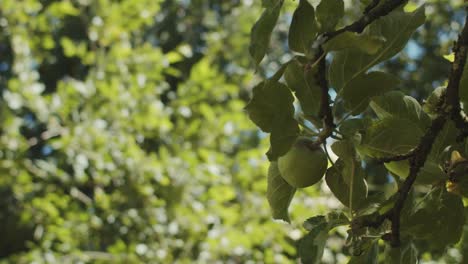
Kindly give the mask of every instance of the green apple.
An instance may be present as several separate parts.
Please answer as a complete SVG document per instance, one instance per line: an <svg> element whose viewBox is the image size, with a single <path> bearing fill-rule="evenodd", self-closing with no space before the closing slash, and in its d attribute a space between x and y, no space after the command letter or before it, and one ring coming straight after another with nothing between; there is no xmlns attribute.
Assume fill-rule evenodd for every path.
<svg viewBox="0 0 468 264"><path fill-rule="evenodd" d="M296 188L303 188L308 187L318 182L325 174L328 164L327 157L324 151L320 147L312 146L312 141L306 138L299 138L287 153L278 159L278 167L281 175L287 183Z"/></svg>

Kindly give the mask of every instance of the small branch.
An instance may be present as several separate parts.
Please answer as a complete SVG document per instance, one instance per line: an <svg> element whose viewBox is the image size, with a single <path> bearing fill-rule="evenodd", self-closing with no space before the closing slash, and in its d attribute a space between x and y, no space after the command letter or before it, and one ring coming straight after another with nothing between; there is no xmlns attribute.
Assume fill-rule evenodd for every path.
<svg viewBox="0 0 468 264"><path fill-rule="evenodd" d="M360 19L353 23L349 25L335 31L326 33L323 35L327 38L326 42L327 41L346 31L351 32L360 33L371 23L379 18L388 14L395 9L407 1L403 0L395 0L391 1L391 0L385 2L381 4L377 1L374 0L370 5L365 8L364 15Z"/></svg>
<svg viewBox="0 0 468 264"><path fill-rule="evenodd" d="M398 161L406 160L410 158L415 155L415 154L418 150L417 146L416 148L407 153L393 156L389 157L385 157L377 159L377 162L382 163L384 163Z"/></svg>
<svg viewBox="0 0 468 264"><path fill-rule="evenodd" d="M384 214L380 214L376 213L359 217L354 219L353 220L351 224L351 229L356 230L358 230L364 227L366 227L377 228L381 226L386 219L390 219L391 213L391 211L388 211L388 212Z"/></svg>

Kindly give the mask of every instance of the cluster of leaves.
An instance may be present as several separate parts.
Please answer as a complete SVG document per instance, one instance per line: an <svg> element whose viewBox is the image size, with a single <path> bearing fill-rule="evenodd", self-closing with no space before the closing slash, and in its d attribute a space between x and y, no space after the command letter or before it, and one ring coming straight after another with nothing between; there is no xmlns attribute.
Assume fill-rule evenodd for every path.
<svg viewBox="0 0 468 264"><path fill-rule="evenodd" d="M349 263L377 263L380 250L391 263L415 263L426 252L436 255L444 252L445 248L459 242L465 222L463 197L468 195L463 186L468 180L464 164L454 168L455 161L451 154L460 152L462 157L468 156L468 142L462 132L467 122L459 119L460 102L467 106L468 67L464 67L468 45L468 30L464 29L455 49L455 59L447 87L436 88L422 106L416 99L402 92L400 78L379 69L381 64L390 60L403 49L415 31L425 23L425 6L414 8L405 1L364 1L367 5L362 14L355 22L336 30L338 25L343 24L344 0L322 0L315 8L308 0L300 0L295 8L289 28L288 43L292 58L281 66L277 72L254 87L252 98L246 107L249 117L261 130L270 134L270 148L266 155L273 165L294 147L294 142L301 137L309 137L315 146L322 145L325 150L331 149L336 157L330 157L330 165L323 177L328 188L347 210L310 218L303 225L309 231L298 243L298 253L304 263L318 263L321 259L329 231L339 226L348 226L347 244L349 253L353 256ZM264 11L253 27L251 33L250 53L256 65L260 64L268 50L270 39L286 1L263 1ZM268 197L274 218L289 221L288 208L297 190L285 181L286 177L277 170L270 170L268 181ZM383 178L378 184L368 184L367 168L376 162L384 163ZM388 241L393 247L383 248L381 240ZM312 177L315 171L303 172L303 177ZM346 113L339 121L334 114L338 112ZM446 188L446 184L458 185L458 188Z"/></svg>

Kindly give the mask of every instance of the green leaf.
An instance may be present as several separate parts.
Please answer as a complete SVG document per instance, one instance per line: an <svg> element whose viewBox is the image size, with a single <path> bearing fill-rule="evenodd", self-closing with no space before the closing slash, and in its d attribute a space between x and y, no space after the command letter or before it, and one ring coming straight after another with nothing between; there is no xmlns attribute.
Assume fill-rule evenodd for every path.
<svg viewBox="0 0 468 264"><path fill-rule="evenodd" d="M376 241L372 243L370 247L362 254L358 256L352 256L348 264L378 264L378 255L379 251L378 240L376 240Z"/></svg>
<svg viewBox="0 0 468 264"><path fill-rule="evenodd" d="M352 48L364 53L371 55L376 53L384 46L385 40L378 36L371 35L365 34L360 34L352 32L345 32L331 39L331 40L324 44L324 50L328 52L334 51L338 51L350 48Z"/></svg>
<svg viewBox="0 0 468 264"><path fill-rule="evenodd" d="M416 184L429 184L446 179L446 174L443 170L442 167L444 151L447 147L456 143L457 130L452 121L448 121L437 137L433 145L432 146L431 151L424 165L421 169L416 180ZM406 159L406 161L402 161L386 163L385 166L389 171L398 176L405 178L409 175L409 163Z"/></svg>
<svg viewBox="0 0 468 264"><path fill-rule="evenodd" d="M323 224L318 225L302 238L298 242L298 254L303 264L304 263L320 263L324 250L325 245L328 235L328 231L329 231L328 227L326 223L321 223Z"/></svg>
<svg viewBox="0 0 468 264"><path fill-rule="evenodd" d="M340 201L346 206L356 210L360 209L367 197L367 185L364 178L364 172L361 167L354 144L349 140L335 141L331 147L333 151L339 158L332 168L331 167L327 173L326 182L331 190Z"/></svg>
<svg viewBox="0 0 468 264"><path fill-rule="evenodd" d="M307 219L303 224L303 226L306 230L311 231L315 229L315 228L324 224L327 224L327 220L326 216L320 215L319 215Z"/></svg>
<svg viewBox="0 0 468 264"><path fill-rule="evenodd" d="M350 223L349 219L341 212L333 211L325 216L321 215L312 217L306 220L303 225L305 229L309 231L305 236L298 241L298 254L301 259L301 263L320 263L323 253L325 244L328 236L328 232L332 229L338 226L347 225Z"/></svg>
<svg viewBox="0 0 468 264"><path fill-rule="evenodd" d="M331 86L337 90L341 89L351 80L365 72L373 66L381 62L389 59L398 53L404 47L414 31L425 22L424 7L421 7L411 13L406 13L400 10L396 10L384 17L377 20L371 24L364 34L375 35L373 36L381 37L386 40L383 46L375 54L369 55L356 48L350 48L335 53L334 57L329 70L329 75Z"/></svg>
<svg viewBox="0 0 468 264"><path fill-rule="evenodd" d="M427 159L423 167L421 168L417 178L416 181L417 184L433 184L446 180L446 174L443 170L439 163L441 163L441 160L435 158L434 156L430 155ZM409 175L409 167L408 168L408 174L405 175ZM409 165L409 161L408 164Z"/></svg>
<svg viewBox="0 0 468 264"><path fill-rule="evenodd" d="M338 156L343 159L347 160L347 161L356 159L356 153L353 143L348 140L341 140L333 143L331 147L332 151Z"/></svg>
<svg viewBox="0 0 468 264"><path fill-rule="evenodd" d="M288 66L291 62L292 61L289 61L285 63L281 65L281 66L269 79L269 80L278 82L284 74Z"/></svg>
<svg viewBox="0 0 468 264"><path fill-rule="evenodd" d="M317 7L317 19L320 25L321 32L325 32L334 30L337 24L344 14L344 4L343 0L322 0Z"/></svg>
<svg viewBox="0 0 468 264"><path fill-rule="evenodd" d="M361 135L371 123L371 120L368 118L355 118L353 119L348 119L342 122L343 123L339 126L339 130L346 138L351 138L355 141L360 144L361 140Z"/></svg>
<svg viewBox="0 0 468 264"><path fill-rule="evenodd" d="M433 184L446 178L446 175L439 165L439 161L433 159L430 155L426 161L423 167L421 168L416 181L417 184ZM409 161L405 160L406 161L401 161L386 163L385 166L391 173L400 177L405 178L409 175Z"/></svg>
<svg viewBox="0 0 468 264"><path fill-rule="evenodd" d="M444 248L449 245L457 243L460 239L465 221L464 206L461 197L455 195L447 192L444 187L435 189L420 202L409 217L402 219L401 231L403 235L407 235L412 237L416 240L420 240L427 241L429 246L434 249L440 248Z"/></svg>
<svg viewBox="0 0 468 264"><path fill-rule="evenodd" d="M423 110L427 113L431 115L436 115L439 105L440 100L443 94L445 93L446 87L438 87L432 92L426 100L424 105L423 106Z"/></svg>
<svg viewBox="0 0 468 264"><path fill-rule="evenodd" d="M387 117L396 117L404 119L408 119L412 121L417 125L423 130L424 130L430 125L431 121L430 117L425 113L419 103L413 97L404 95L402 92L396 91L392 91L380 96L374 97L370 103L371 108L372 108L378 117L378 118L383 119Z"/></svg>
<svg viewBox="0 0 468 264"><path fill-rule="evenodd" d="M357 162L353 162L346 164L341 158L336 161L334 165L328 169L325 178L327 185L338 200L344 205L353 209L351 210L357 210L364 205L367 195L367 185L364 179L364 172Z"/></svg>
<svg viewBox="0 0 468 264"><path fill-rule="evenodd" d="M409 242L396 248L390 248L388 251L388 258L385 259L385 263L388 264L417 264L418 262L418 252L416 248L413 243Z"/></svg>
<svg viewBox="0 0 468 264"><path fill-rule="evenodd" d="M266 80L257 85L253 90L253 97L245 108L248 113L251 120L265 132L271 132L270 140L271 146L267 154L268 158L272 161L285 154L290 148L299 134L300 130L297 122L294 118L294 108L293 104L294 98L286 85L273 80Z"/></svg>
<svg viewBox="0 0 468 264"><path fill-rule="evenodd" d="M335 228L335 227L339 226L346 225L350 224L350 221L343 212L342 212L333 211L328 214L327 215L327 221L329 229Z"/></svg>
<svg viewBox="0 0 468 264"><path fill-rule="evenodd" d="M248 113L251 120L265 132L271 132L274 124L278 116L287 116L292 117L294 114L294 105L293 107L294 98L287 86L278 82L266 80L260 83L253 88L253 96L252 98L245 108Z"/></svg>
<svg viewBox="0 0 468 264"><path fill-rule="evenodd" d="M323 224L327 224L328 229L330 230L338 226L346 225L350 223L349 219L346 216L343 212L332 211L326 216L320 215L309 218L304 222L303 226L306 230L311 231L317 227Z"/></svg>
<svg viewBox="0 0 468 264"><path fill-rule="evenodd" d="M267 154L269 160L273 161L287 153L299 135L300 131L298 123L294 118L288 115L282 115L275 118L273 126L270 137L270 144L271 146Z"/></svg>
<svg viewBox="0 0 468 264"><path fill-rule="evenodd" d="M262 0L262 7L269 8L270 8L278 4L281 0Z"/></svg>
<svg viewBox="0 0 468 264"><path fill-rule="evenodd" d="M376 158L389 157L407 153L417 145L424 132L420 127L411 120L391 116L374 122L367 130L363 138L360 150L361 150L367 155Z"/></svg>
<svg viewBox="0 0 468 264"><path fill-rule="evenodd" d="M267 6L262 15L252 28L251 33L251 39L249 49L251 55L257 65L259 64L265 55L268 48L272 32L277 22L283 2L284 1L278 1L272 5L271 1L264 1L263 4Z"/></svg>
<svg viewBox="0 0 468 264"><path fill-rule="evenodd" d="M452 145L456 143L457 135L458 132L456 127L453 121L448 120L445 125L438 135L433 144L431 150L430 156L434 156L434 158L438 159L442 158L443 153L446 148L450 145Z"/></svg>
<svg viewBox="0 0 468 264"><path fill-rule="evenodd" d="M317 116L319 110L321 93L320 87L316 86L314 74L315 74L315 69L305 70L299 61L293 59L288 65L285 71L284 77L289 88L294 92L300 103L302 110L306 116Z"/></svg>
<svg viewBox="0 0 468 264"><path fill-rule="evenodd" d="M375 122L367 131L363 145L364 152L373 157L387 157L400 154L404 154L416 146L425 131L431 122L430 118L415 99L398 91L393 91L377 97L374 97L370 103L371 108L382 121ZM441 171L435 159L429 158L428 161L422 169L420 177L418 177L418 183L425 184L430 183L442 177ZM385 163L386 168L395 174L401 177L407 177L409 172L409 166L408 161Z"/></svg>
<svg viewBox="0 0 468 264"><path fill-rule="evenodd" d="M380 95L395 88L399 84L399 80L394 76L386 73L380 72L371 72L366 74L362 74L353 79L343 88L342 93L345 108L351 111L351 114L355 115L359 114L365 110L369 104L371 98L375 96Z"/></svg>
<svg viewBox="0 0 468 264"><path fill-rule="evenodd" d="M299 5L295 11L293 15L288 37L288 44L290 49L297 52L307 54L318 32L318 28L315 19L315 12L313 6L306 0L300 0Z"/></svg>
<svg viewBox="0 0 468 264"><path fill-rule="evenodd" d="M290 222L288 211L289 206L292 200L295 193L296 189L289 185L281 176L276 162L271 162L268 171L267 197L272 213L273 218Z"/></svg>
<svg viewBox="0 0 468 264"><path fill-rule="evenodd" d="M414 31L425 22L425 10L424 6L422 6L413 12L407 13L401 10L397 10L371 24L370 28L371 34L378 32L386 41L384 46L374 57L370 63L376 64L376 63L390 59L404 48Z"/></svg>

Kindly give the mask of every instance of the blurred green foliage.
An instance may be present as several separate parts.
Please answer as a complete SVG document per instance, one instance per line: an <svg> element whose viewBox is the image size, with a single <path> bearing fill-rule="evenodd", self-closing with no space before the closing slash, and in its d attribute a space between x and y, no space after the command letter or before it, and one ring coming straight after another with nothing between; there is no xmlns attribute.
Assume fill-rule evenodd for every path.
<svg viewBox="0 0 468 264"><path fill-rule="evenodd" d="M250 60L243 51L248 43L248 36L257 6L232 1L224 3L216 1L109 1L8 1L2 1L1 15L2 83L0 157L1 232L0 255L5 263L190 263L195 262L263 260L269 262L283 261L295 252L282 224L270 221L268 205L263 195L266 191L266 168L261 139L243 112L244 103L253 75L244 71Z"/></svg>
<svg viewBox="0 0 468 264"><path fill-rule="evenodd" d="M256 80L248 53L250 29L261 12L261 1L171 0L1 0L0 14L0 263L295 263L296 241L303 231L299 225L310 215L324 212L326 208L339 206L327 191L315 187L297 194L291 209L292 225L272 221L266 197L267 139L248 119L243 109ZM382 67L396 74L412 69L402 85L416 96L427 95L434 85L420 80L446 80L448 63L439 56L448 53L449 42L458 28L444 26L456 13L447 1L432 1L433 13L429 25L419 31L414 40L421 55L407 65L409 51ZM267 76L289 57L281 46L273 46L273 54L257 72ZM340 263L346 261L343 245L332 240L327 243L324 263ZM291 9L280 17L280 24L273 37L286 45L285 33L292 14ZM360 7L347 2L346 15L353 19ZM422 88L412 85L413 79L428 85ZM369 166L370 174L376 174L382 168ZM344 230L335 230L336 236L345 236Z"/></svg>

